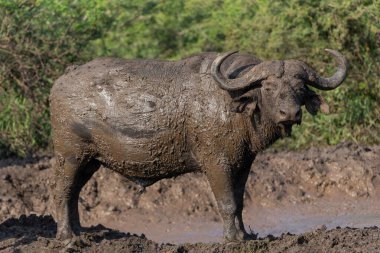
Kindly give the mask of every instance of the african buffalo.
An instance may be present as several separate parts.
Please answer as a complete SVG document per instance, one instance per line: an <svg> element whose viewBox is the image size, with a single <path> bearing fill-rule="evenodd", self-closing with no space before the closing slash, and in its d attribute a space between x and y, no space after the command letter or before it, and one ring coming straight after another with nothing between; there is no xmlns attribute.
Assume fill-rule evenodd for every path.
<svg viewBox="0 0 380 253"><path fill-rule="evenodd" d="M314 115L321 108L327 107L322 98L308 87L311 86L321 90L330 90L339 86L345 78L348 67L347 61L338 51L326 49L338 61L338 69L333 76L326 78L320 76L304 62L296 60L272 61L262 61L249 54L225 53L220 55L216 53L203 53L177 61L143 60L128 60L112 58L99 58L81 66L73 67L56 81L51 91L51 119L56 161L55 199L58 225L57 238L68 239L80 230L78 200L81 189L101 165L117 172L145 188L161 179L177 176L189 172L202 172L206 174L217 202L219 211L224 223L224 238L228 241L249 239L242 218L244 188L253 161L258 153L280 138L290 136L293 124L300 124L302 116L301 106L305 105L307 111Z"/></svg>

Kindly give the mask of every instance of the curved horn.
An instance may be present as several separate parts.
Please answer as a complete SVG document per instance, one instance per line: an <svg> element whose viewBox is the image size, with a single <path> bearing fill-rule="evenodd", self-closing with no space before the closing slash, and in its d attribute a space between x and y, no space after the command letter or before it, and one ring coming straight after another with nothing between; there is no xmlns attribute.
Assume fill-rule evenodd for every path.
<svg viewBox="0 0 380 253"><path fill-rule="evenodd" d="M217 57L213 62L211 66L211 73L214 79L218 84L220 88L229 91L236 91L241 90L246 88L251 84L261 78L261 76L258 76L252 75L252 72L249 72L243 76L235 79L226 79L220 71L220 67L226 58L233 54L237 53L239 51L230 51L228 52L223 54Z"/></svg>
<svg viewBox="0 0 380 253"><path fill-rule="evenodd" d="M337 88L344 80L347 74L347 72L349 65L347 61L343 55L337 51L329 49L325 49L327 52L334 56L339 65L337 70L333 76L327 78L321 77L313 71L311 71L315 73L309 73L309 79L310 83L307 84L321 90L331 90Z"/></svg>

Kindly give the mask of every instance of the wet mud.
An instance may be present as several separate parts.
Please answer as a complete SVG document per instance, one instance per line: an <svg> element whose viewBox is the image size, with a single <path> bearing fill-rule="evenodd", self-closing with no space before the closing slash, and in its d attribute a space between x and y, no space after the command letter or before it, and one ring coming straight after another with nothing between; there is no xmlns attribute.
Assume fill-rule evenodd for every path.
<svg viewBox="0 0 380 253"><path fill-rule="evenodd" d="M218 214L214 198L204 174L192 173L172 179L162 180L149 187L143 193L138 186L117 174L102 168L92 178L81 192L79 204L83 229L80 235L70 241L56 241L55 209L50 196L53 172L52 167L55 161L49 157L26 160L9 159L0 161L0 252L205 252L376 252L380 251L380 203L380 146L367 147L349 143L343 143L334 147L314 148L296 152L269 150L259 155L252 166L245 193L245 208L243 214L247 230L255 234L258 239L240 243L230 243L226 244L222 242L222 222Z"/></svg>

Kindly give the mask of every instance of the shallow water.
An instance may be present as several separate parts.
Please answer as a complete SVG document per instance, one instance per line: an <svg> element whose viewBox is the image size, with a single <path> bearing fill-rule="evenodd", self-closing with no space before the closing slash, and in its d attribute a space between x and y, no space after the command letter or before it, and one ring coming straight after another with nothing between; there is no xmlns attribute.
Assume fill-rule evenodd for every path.
<svg viewBox="0 0 380 253"><path fill-rule="evenodd" d="M361 228L375 226L380 226L380 201L371 198L356 200L340 197L342 198L326 199L317 200L311 203L295 204L283 204L270 207L265 207L257 205L253 205L246 207L243 214L247 231L251 229L261 237L264 237L269 234L276 236L286 233L298 234L312 231L319 228L325 228L330 229L338 227L352 227ZM124 219L113 222L101 221L105 226L128 232L139 234L143 233L149 238L155 241L165 243L175 243L216 242L222 242L222 225L221 221L213 221L207 217L199 219L192 218L188 219L182 219L180 215L176 217L165 217L159 221L154 222L141 213L141 216L137 214L123 220Z"/></svg>
<svg viewBox="0 0 380 253"><path fill-rule="evenodd" d="M330 200L319 200L310 204L302 204L282 206L271 208L251 208L247 210L247 224L252 224L256 233L260 236L264 236L270 234L277 236L287 232L297 234L311 231L324 226L328 229L339 227L356 227L360 228L380 225L380 221L379 202L372 199L365 199L356 201L344 199L334 199Z"/></svg>

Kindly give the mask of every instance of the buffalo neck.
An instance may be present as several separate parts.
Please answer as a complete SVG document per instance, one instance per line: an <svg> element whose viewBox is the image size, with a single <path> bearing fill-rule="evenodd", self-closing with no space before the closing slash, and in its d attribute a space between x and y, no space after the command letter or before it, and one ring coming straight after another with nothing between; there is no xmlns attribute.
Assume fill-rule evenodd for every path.
<svg viewBox="0 0 380 253"><path fill-rule="evenodd" d="M250 142L250 148L253 154L256 154L265 149L271 145L277 140L279 139L281 135L276 124L266 117L260 114L260 112L254 112L251 117L246 117L246 128L247 126Z"/></svg>

